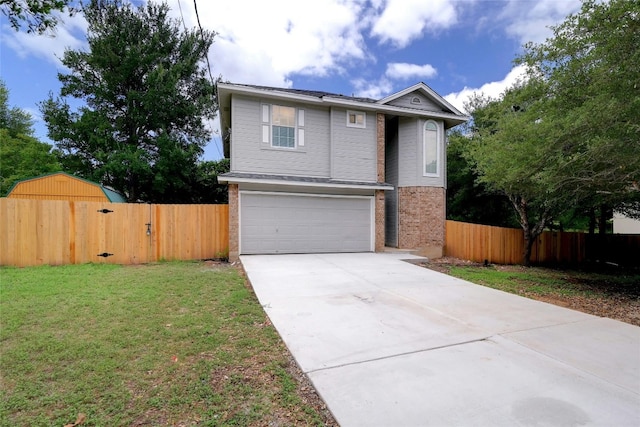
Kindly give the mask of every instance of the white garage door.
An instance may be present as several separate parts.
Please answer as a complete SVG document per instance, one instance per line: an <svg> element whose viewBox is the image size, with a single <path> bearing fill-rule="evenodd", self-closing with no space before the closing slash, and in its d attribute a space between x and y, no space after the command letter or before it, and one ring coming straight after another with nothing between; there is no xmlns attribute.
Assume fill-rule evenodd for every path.
<svg viewBox="0 0 640 427"><path fill-rule="evenodd" d="M240 253L246 254L297 253L348 252L372 251L373 220L372 209L373 197L348 197L269 194L250 192L240 192Z"/></svg>

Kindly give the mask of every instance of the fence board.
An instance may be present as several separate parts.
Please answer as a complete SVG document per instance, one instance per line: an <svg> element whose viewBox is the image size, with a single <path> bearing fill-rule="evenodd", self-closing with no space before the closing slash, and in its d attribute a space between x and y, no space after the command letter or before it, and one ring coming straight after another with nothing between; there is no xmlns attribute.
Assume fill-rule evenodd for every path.
<svg viewBox="0 0 640 427"><path fill-rule="evenodd" d="M590 236L584 233L544 231L538 238L532 248L531 262L539 264L548 263L575 264L590 261L610 262L630 266L640 266L640 235L598 235ZM446 220L445 255L477 262L487 261L497 264L522 264L524 238L522 230L497 227Z"/></svg>
<svg viewBox="0 0 640 427"><path fill-rule="evenodd" d="M445 255L480 262L488 261L492 263L507 264L521 263L523 238L520 230L473 224L455 221L446 221Z"/></svg>
<svg viewBox="0 0 640 427"><path fill-rule="evenodd" d="M228 205L161 205L15 199L1 198L0 203L0 265L26 266L46 264L56 265L92 262L99 263L136 264L163 260L183 260L219 257L228 254ZM114 254L107 258L96 256L105 252ZM113 212L105 214L97 211L107 208ZM151 234L147 236L147 223L151 228Z"/></svg>

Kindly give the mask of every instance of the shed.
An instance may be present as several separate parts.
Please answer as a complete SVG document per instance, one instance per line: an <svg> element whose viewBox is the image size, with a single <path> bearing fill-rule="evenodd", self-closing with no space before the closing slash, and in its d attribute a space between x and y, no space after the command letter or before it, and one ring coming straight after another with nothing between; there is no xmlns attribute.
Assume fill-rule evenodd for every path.
<svg viewBox="0 0 640 427"><path fill-rule="evenodd" d="M90 201L99 202L103 202L122 203L126 202L125 198L120 194L113 190L94 182L90 181L62 172L54 173L32 178L26 179L16 182L7 194L7 198L33 199L44 200Z"/></svg>

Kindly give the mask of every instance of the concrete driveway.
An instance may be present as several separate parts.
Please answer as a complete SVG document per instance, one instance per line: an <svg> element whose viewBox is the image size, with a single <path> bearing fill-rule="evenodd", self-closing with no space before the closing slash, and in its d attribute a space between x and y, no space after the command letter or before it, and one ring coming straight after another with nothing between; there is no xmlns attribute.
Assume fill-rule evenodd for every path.
<svg viewBox="0 0 640 427"><path fill-rule="evenodd" d="M303 371L307 374L341 426L640 426L640 328L617 321L593 316L476 285L402 261L413 256L403 254L353 254L285 255L242 256L241 260L260 302Z"/></svg>

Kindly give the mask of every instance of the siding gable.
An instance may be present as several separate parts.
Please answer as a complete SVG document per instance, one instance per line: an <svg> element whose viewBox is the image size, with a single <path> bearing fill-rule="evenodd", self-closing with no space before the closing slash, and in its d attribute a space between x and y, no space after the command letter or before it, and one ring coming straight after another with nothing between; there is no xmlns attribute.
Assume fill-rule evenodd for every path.
<svg viewBox="0 0 640 427"><path fill-rule="evenodd" d="M427 111L435 111L439 112L443 111L442 106L437 103L433 100L428 97L420 91L415 91L410 93L389 102L388 105L396 106L399 107L415 109ZM414 102L419 100L419 103Z"/></svg>

